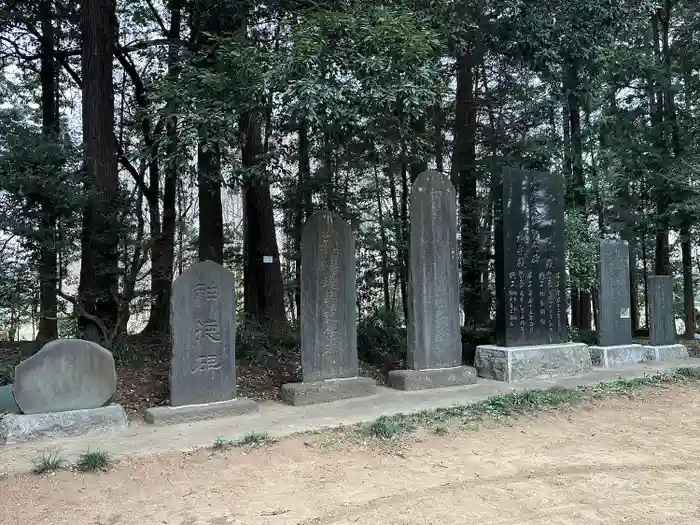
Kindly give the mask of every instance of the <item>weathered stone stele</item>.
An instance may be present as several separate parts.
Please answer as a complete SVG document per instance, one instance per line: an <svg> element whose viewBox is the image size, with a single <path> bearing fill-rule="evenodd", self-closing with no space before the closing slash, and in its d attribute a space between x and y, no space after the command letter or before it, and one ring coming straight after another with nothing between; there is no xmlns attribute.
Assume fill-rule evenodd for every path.
<svg viewBox="0 0 700 525"><path fill-rule="evenodd" d="M409 301L408 342L407 364L409 368L417 370L453 367L461 365L461 336L460 332L456 197L454 187L447 177L435 171L425 171L414 182L411 197L409 273L408 289Z"/></svg>
<svg viewBox="0 0 700 525"><path fill-rule="evenodd" d="M676 332L673 309L673 277L669 276L656 275L647 277L648 285L650 345L657 346L672 345L676 343Z"/></svg>
<svg viewBox="0 0 700 525"><path fill-rule="evenodd" d="M629 249L626 242L617 242L600 240L600 282L599 286L600 302L600 324L598 336L600 346L628 345L632 343L632 336L630 298Z"/></svg>
<svg viewBox="0 0 700 525"><path fill-rule="evenodd" d="M304 382L354 377L358 376L355 244L353 231L338 214L322 211L313 215L303 229L301 245L301 350L302 378Z"/></svg>
<svg viewBox="0 0 700 525"><path fill-rule="evenodd" d="M626 242L601 240L599 250L599 293L598 340L599 344L590 348L592 363L596 366L615 367L633 364L647 360L647 352L641 345L633 343L632 339L629 255L629 249Z"/></svg>
<svg viewBox="0 0 700 525"><path fill-rule="evenodd" d="M376 394L376 380L365 377L358 377L355 246L354 234L351 229L338 214L322 211L313 215L304 227L301 242L301 348L302 382L282 385L282 397L285 402L294 405L307 405Z"/></svg>
<svg viewBox="0 0 700 525"><path fill-rule="evenodd" d="M688 348L682 344L676 342L677 337L673 304L673 277L656 275L647 277L649 309L650 344L644 346L647 360L662 361L685 359L689 357Z"/></svg>
<svg viewBox="0 0 700 525"><path fill-rule="evenodd" d="M395 370L390 372L388 377L391 387L402 390L417 390L468 385L477 381L474 368L461 366L462 352L459 311L459 297L456 194L452 184L444 174L429 170L419 175L413 183L411 201L408 295L409 299L407 370Z"/></svg>
<svg viewBox="0 0 700 525"><path fill-rule="evenodd" d="M212 260L198 263L179 276L173 283L171 305L171 325L173 349L170 370L171 406L202 404L230 400L236 398L235 338L236 320L235 279L233 274Z"/></svg>
<svg viewBox="0 0 700 525"><path fill-rule="evenodd" d="M46 344L39 352L20 363L15 369L15 377L13 390L15 400L24 414L35 414L96 408L107 404L116 391L116 374L113 356L108 350L93 342L75 339L59 339Z"/></svg>

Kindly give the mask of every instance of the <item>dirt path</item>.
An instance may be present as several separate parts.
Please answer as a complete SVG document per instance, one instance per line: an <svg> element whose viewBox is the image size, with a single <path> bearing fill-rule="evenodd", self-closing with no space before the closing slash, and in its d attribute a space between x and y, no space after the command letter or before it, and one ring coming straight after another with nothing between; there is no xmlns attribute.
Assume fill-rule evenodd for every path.
<svg viewBox="0 0 700 525"><path fill-rule="evenodd" d="M121 463L105 475L79 475L68 472L42 477L30 475L0 479L0 525L46 525L149 525L298 524L309 525L384 524L459 525L468 524L589 525L602 524L679 525L700 523L700 458L697 454L700 432L700 390L696 388L673 388L651 392L635 400L614 399L571 412L520 420L510 427L491 425L477 432L454 430L447 437L422 436L399 445L376 447L344 443L331 434L290 440L258 450L234 450L223 453L200 452L191 456L178 455Z"/></svg>

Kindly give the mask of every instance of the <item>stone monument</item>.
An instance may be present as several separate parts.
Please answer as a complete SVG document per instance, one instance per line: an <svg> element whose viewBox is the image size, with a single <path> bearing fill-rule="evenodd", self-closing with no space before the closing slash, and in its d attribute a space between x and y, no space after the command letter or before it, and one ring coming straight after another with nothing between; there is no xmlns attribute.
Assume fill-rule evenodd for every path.
<svg viewBox="0 0 700 525"><path fill-rule="evenodd" d="M497 184L495 222L496 316L496 345L483 345L476 347L475 366L480 377L504 381L575 375L592 370L590 354L585 343L567 343L564 234L564 208L565 204L564 179L561 175L504 168Z"/></svg>
<svg viewBox="0 0 700 525"><path fill-rule="evenodd" d="M688 349L683 345L677 343L677 337L673 307L673 276L654 275L647 278L648 287L649 315L648 321L650 336L650 344L644 346L648 360L664 361L689 358Z"/></svg>
<svg viewBox="0 0 700 525"><path fill-rule="evenodd" d="M304 405L376 394L376 380L358 376L355 242L353 232L338 214L322 211L313 215L304 227L301 242L301 357L302 383L289 383L282 386L282 396L285 402L294 405Z"/></svg>
<svg viewBox="0 0 700 525"><path fill-rule="evenodd" d="M413 184L411 199L409 270L408 288L409 306L407 362L409 369L389 372L389 382L392 387L403 390L414 390L465 385L477 382L474 368L461 366L462 349L460 328L456 197L454 187L447 177L435 171L426 171L417 177Z"/></svg>
<svg viewBox="0 0 700 525"><path fill-rule="evenodd" d="M599 265L599 312L598 345L590 347L592 361L594 366L611 367L641 362L646 360L646 351L641 345L633 344L632 335L630 296L629 249L627 242L620 242L601 240L599 251L600 258Z"/></svg>
<svg viewBox="0 0 700 525"><path fill-rule="evenodd" d="M108 350L93 342L75 339L60 339L48 343L40 351L17 365L15 369L11 395L17 407L6 407L10 413L0 420L0 443L12 443L33 441L46 438L56 438L76 436L92 433L118 430L126 427L127 420L124 408L111 402L116 390L116 374L113 356Z"/></svg>
<svg viewBox="0 0 700 525"><path fill-rule="evenodd" d="M173 284L171 302L171 320L172 354L169 377L170 383L171 407L150 407L146 412L146 420L151 423L175 423L239 415L257 411L258 405L250 399L237 397L235 352L236 318L235 282L233 274L213 261L201 261L178 277Z"/></svg>

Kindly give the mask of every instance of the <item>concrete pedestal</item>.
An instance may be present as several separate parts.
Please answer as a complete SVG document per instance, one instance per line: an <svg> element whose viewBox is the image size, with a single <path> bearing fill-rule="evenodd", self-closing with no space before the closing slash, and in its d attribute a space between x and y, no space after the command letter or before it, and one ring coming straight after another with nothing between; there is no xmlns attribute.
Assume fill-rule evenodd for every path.
<svg viewBox="0 0 700 525"><path fill-rule="evenodd" d="M288 404L296 406L330 402L339 400L373 395L377 393L377 385L376 380L366 377L346 378L283 384L281 391L283 400Z"/></svg>
<svg viewBox="0 0 700 525"><path fill-rule="evenodd" d="M591 358L593 366L611 368L639 363L648 360L647 356L648 352L642 345L636 344L627 344L629 345L601 346L591 346L590 349Z"/></svg>
<svg viewBox="0 0 700 525"><path fill-rule="evenodd" d="M145 418L148 423L155 424L175 424L220 418L237 416L257 412L259 408L256 402L247 398L237 398L232 400L202 404L178 406L174 407L166 406L149 408L145 412Z"/></svg>
<svg viewBox="0 0 700 525"><path fill-rule="evenodd" d="M104 432L110 432L127 428L127 417L123 407L117 404L111 404L105 407L39 414L9 414L0 419L0 443L7 444L37 441L43 439L57 439Z"/></svg>
<svg viewBox="0 0 700 525"><path fill-rule="evenodd" d="M681 344L674 344L670 345L661 345L657 346L647 345L643 347L647 355L647 360L652 361L669 361L683 359L687 359L689 355L687 347Z"/></svg>
<svg viewBox="0 0 700 525"><path fill-rule="evenodd" d="M580 343L563 343L561 344L524 346L516 347L505 347L494 345L482 345L477 347L475 359L475 368L479 377L500 381L511 382L531 379L561 377L578 375L592 370L591 356L587 345Z"/></svg>
<svg viewBox="0 0 700 525"><path fill-rule="evenodd" d="M448 368L417 370L397 370L389 372L388 377L390 386L399 390L410 391L470 385L476 383L477 378L475 368L464 366L457 366Z"/></svg>

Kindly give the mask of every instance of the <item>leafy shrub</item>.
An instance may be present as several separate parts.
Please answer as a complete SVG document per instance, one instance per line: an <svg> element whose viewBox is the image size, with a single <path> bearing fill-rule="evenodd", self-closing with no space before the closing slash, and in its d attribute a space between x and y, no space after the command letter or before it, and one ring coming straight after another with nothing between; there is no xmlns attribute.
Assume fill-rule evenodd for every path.
<svg viewBox="0 0 700 525"><path fill-rule="evenodd" d="M292 329L285 329L272 332L251 319L243 318L236 329L236 356L256 364L265 365L269 358L273 358L296 350L299 346L298 333Z"/></svg>
<svg viewBox="0 0 700 525"><path fill-rule="evenodd" d="M395 313L380 309L361 319L358 325L357 345L359 358L366 363L379 366L398 365L405 359L407 348L407 337L406 330L399 321Z"/></svg>
<svg viewBox="0 0 700 525"><path fill-rule="evenodd" d="M4 386L12 383L14 371L14 369L17 363L13 362L9 362L7 363L0 363L0 386Z"/></svg>
<svg viewBox="0 0 700 525"><path fill-rule="evenodd" d="M584 343L588 345L596 345L598 342L598 332L595 330L582 330L576 327L570 326L568 329L569 341L574 342L580 342Z"/></svg>

